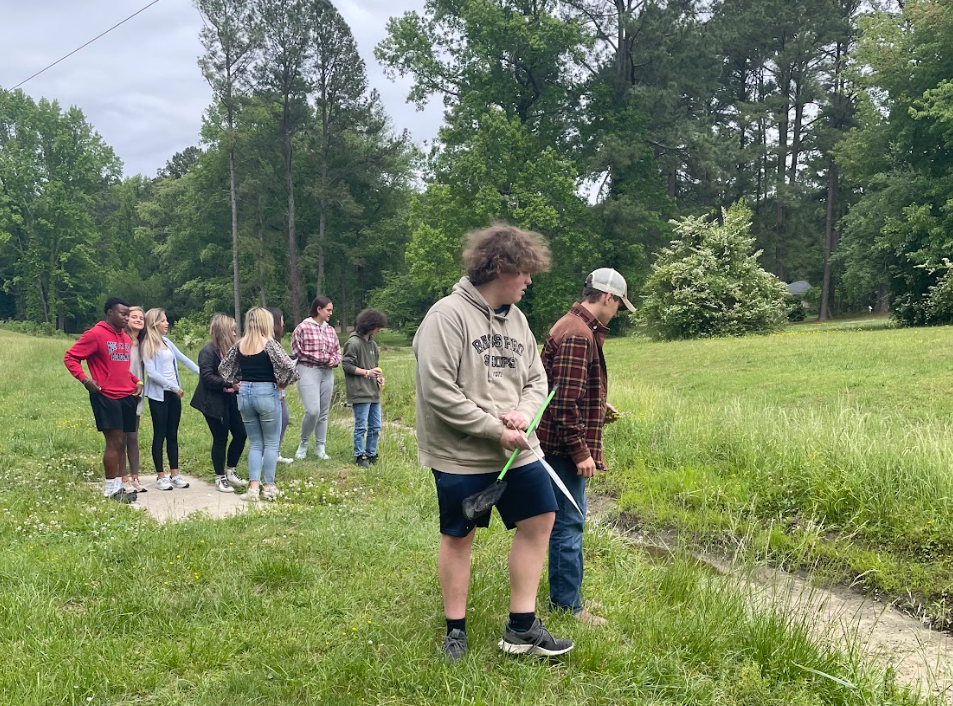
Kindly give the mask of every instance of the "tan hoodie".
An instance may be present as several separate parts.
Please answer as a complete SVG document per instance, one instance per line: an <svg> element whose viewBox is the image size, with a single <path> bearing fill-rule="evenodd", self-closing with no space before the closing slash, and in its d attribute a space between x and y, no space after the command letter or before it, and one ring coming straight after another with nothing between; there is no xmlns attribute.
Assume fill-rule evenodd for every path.
<svg viewBox="0 0 953 706"><path fill-rule="evenodd" d="M416 404L418 459L421 464L447 473L474 474L499 472L509 457L498 441L505 427L498 416L518 409L531 421L547 397L547 379L538 351L536 341L523 313L513 304L504 314L496 314L467 276L454 285L452 293L439 301L430 309L415 335L413 347L417 359ZM536 459L530 451L523 451L512 466L528 465ZM539 443L534 432L529 441L538 450Z"/></svg>

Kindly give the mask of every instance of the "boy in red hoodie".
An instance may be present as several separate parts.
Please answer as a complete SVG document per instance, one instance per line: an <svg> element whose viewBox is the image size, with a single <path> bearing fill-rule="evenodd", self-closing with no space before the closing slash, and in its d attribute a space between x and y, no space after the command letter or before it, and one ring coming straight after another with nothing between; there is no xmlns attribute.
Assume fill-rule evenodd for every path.
<svg viewBox="0 0 953 706"><path fill-rule="evenodd" d="M136 410L143 383L130 372L130 359L131 341L125 331L129 316L129 304L114 296L105 302L105 319L87 331L64 355L64 363L72 375L82 383L89 393L97 429L105 435L105 447L103 462L105 473L104 496L126 503L135 502L136 493L126 493L121 487L121 458L125 452L126 434L136 431ZM85 359L89 372L88 377L81 364Z"/></svg>

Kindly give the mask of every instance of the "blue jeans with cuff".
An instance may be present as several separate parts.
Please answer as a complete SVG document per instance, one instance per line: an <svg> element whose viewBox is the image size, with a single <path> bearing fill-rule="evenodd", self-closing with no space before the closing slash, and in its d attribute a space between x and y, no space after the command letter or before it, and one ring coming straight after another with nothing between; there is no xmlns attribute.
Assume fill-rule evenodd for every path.
<svg viewBox="0 0 953 706"><path fill-rule="evenodd" d="M382 427L381 403L353 403L354 423L354 454L356 458L365 455L369 457L376 457L379 435Z"/></svg>
<svg viewBox="0 0 953 706"><path fill-rule="evenodd" d="M281 425L281 409L278 389L274 383L256 382L242 382L238 396L238 406L247 434L249 444L248 461L248 474L251 481L261 481L263 474L265 483L274 483L280 439Z"/></svg>
<svg viewBox="0 0 953 706"><path fill-rule="evenodd" d="M585 523L587 478L577 475L576 463L570 457L546 456L547 460L564 483L582 511L582 516L560 490L553 484L558 507L554 525L549 542L549 579L550 603L554 609L571 611L575 614L583 609L581 591L583 579L583 534Z"/></svg>

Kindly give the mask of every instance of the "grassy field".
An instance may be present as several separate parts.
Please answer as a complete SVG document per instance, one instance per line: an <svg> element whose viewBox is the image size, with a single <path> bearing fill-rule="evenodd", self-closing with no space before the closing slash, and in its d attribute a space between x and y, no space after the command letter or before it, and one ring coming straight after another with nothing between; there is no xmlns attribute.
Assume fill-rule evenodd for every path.
<svg viewBox="0 0 953 706"><path fill-rule="evenodd" d="M857 586L896 601L899 606L941 628L953 629L953 395L950 391L953 328L896 329L885 318L867 317L846 322L797 324L771 336L660 343L636 336L610 339L606 345L611 403L632 414L606 430L606 447L610 473L598 475L593 489L616 498L630 525L650 533L675 532L688 545L767 559L783 567L813 570L818 577ZM400 373L393 398L406 423L413 424L412 355L408 353L392 364Z"/></svg>
<svg viewBox="0 0 953 706"><path fill-rule="evenodd" d="M574 637L578 647L565 662L549 663L505 658L496 647L506 610L505 551L509 538L497 523L477 540L469 618L471 655L450 667L438 656L443 627L436 573L436 508L429 473L416 466L412 433L395 426L386 431L380 464L364 473L349 464L348 424L332 424L330 463L299 462L278 472L287 497L261 511L225 520L195 519L161 526L134 510L99 498L101 440L92 427L85 392L67 374L60 359L68 342L0 332L0 365L6 372L0 395L0 540L0 642L3 646L0 703L33 704L463 704L853 704L914 704L914 697L895 688L885 675L863 665L851 649L836 650L813 643L807 626L782 613L758 613L723 580L684 563L651 563L606 531L596 529L587 536L587 592L603 601L612 624L608 630L589 630L560 615L547 619L554 631ZM409 352L388 350L382 363L389 380L384 414L406 413L412 400ZM199 414L187 409L181 433L183 470L211 477L207 430ZM632 366L640 348L622 351L620 341L612 351L614 369L625 355ZM292 419L300 419L300 400L291 392ZM635 387L624 396L624 406L636 408ZM147 450L151 426L145 418L141 445ZM616 480L626 477L618 452Z"/></svg>
<svg viewBox="0 0 953 706"><path fill-rule="evenodd" d="M688 542L767 555L778 564L803 568L886 595L941 627L953 626L953 608L948 597L953 584L953 399L950 391L951 328L893 330L877 320L836 325L802 325L773 336L661 344L635 338L612 340L607 347L610 370L610 401L634 414L607 431L607 443L612 472L599 478L598 488L620 499L620 509L648 529L674 528Z"/></svg>

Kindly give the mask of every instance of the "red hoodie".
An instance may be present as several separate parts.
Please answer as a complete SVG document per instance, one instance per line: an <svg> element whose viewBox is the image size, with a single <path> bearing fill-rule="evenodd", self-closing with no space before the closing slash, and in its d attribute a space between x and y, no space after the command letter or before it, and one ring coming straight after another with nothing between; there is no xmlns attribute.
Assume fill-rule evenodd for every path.
<svg viewBox="0 0 953 706"><path fill-rule="evenodd" d="M131 341L125 331L117 331L105 321L101 321L83 334L80 339L64 354L64 362L67 368L74 377L84 383L87 378L80 362L85 360L92 378L100 387L104 396L114 399L118 399L135 394L138 380L130 371L130 359Z"/></svg>

